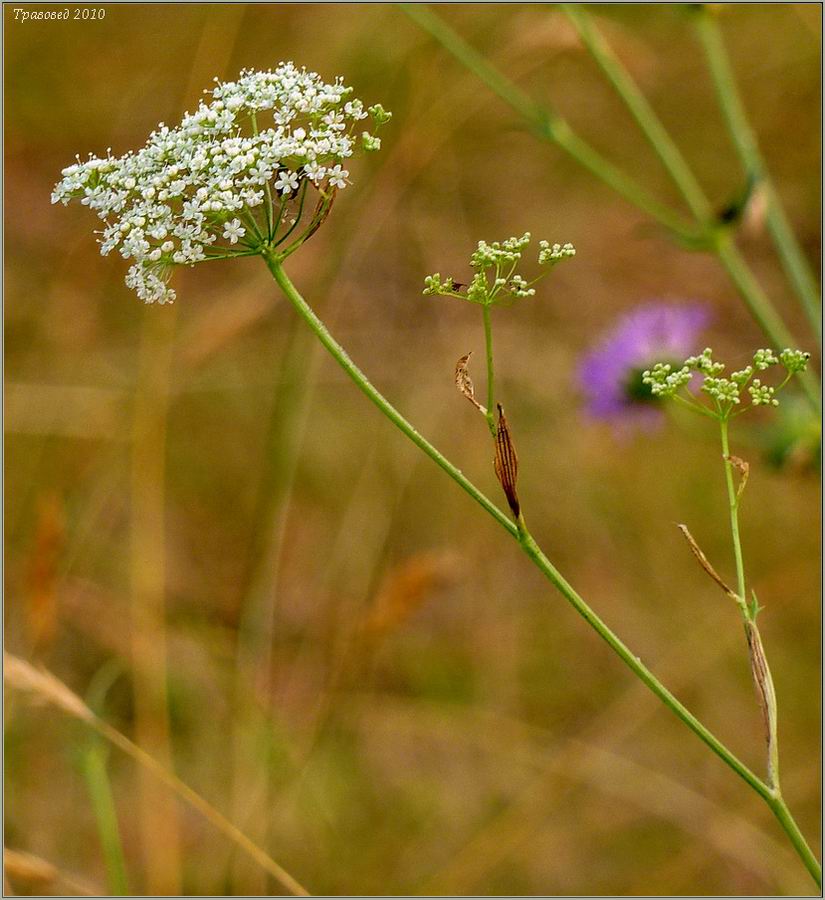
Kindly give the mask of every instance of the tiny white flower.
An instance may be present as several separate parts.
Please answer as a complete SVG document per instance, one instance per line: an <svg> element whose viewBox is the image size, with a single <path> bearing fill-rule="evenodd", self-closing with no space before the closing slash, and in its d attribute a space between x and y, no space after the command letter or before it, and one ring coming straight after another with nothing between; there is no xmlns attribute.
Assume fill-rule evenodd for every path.
<svg viewBox="0 0 825 900"><path fill-rule="evenodd" d="M282 170L274 184L275 188L282 194L292 193L299 188L299 179L295 172L288 170Z"/></svg>
<svg viewBox="0 0 825 900"><path fill-rule="evenodd" d="M332 186L342 189L346 187L346 179L349 173L348 170L342 168L339 163L337 164L328 171L329 181Z"/></svg>
<svg viewBox="0 0 825 900"><path fill-rule="evenodd" d="M237 243L238 239L244 236L246 232L239 219L236 218L226 223L223 233L223 237L228 240L233 244Z"/></svg>

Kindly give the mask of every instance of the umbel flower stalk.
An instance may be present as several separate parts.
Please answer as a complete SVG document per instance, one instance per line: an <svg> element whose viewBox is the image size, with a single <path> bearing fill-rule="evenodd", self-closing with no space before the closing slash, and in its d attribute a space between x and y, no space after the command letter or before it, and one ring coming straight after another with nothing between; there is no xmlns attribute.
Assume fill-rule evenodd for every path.
<svg viewBox="0 0 825 900"><path fill-rule="evenodd" d="M126 282L146 302L171 302L176 297L168 282L175 267L256 254L262 258L284 296L330 354L369 401L517 541L522 551L640 680L769 805L818 884L822 871L774 785L759 778L679 701L605 623L548 559L528 530L515 489L517 469L512 435L494 391L490 307L503 301L533 297L535 284L515 272L529 235L494 244L480 243L470 262L476 272L467 286L434 275L427 278L427 293L456 296L482 306L488 375L486 408L474 399L465 356L456 367L456 383L485 416L493 440L497 472L514 517L505 513L414 427L377 389L329 331L286 274L283 262L310 238L326 219L336 192L348 184L349 171L343 166L357 149L378 150L381 141L367 131L356 141L354 124L370 115L378 127L391 117L380 105L366 108L339 79L328 85L317 75L284 62L271 72L243 72L237 81L217 85L195 114L187 114L176 129L161 124L141 150L121 157L90 158L66 168L52 198L55 203L77 198L96 211L106 225L99 236L103 255L115 249L132 262ZM573 245L541 243L538 260L544 275L559 262L574 255Z"/></svg>

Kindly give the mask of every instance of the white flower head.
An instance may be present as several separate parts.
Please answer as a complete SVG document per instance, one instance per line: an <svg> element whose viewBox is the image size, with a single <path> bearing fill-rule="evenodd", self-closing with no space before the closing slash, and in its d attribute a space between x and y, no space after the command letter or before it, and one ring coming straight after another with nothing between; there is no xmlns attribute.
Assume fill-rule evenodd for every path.
<svg viewBox="0 0 825 900"><path fill-rule="evenodd" d="M306 190L317 191L319 208L329 204L336 189L347 187L349 171L342 165L358 148L353 134L358 121L366 116L363 103L350 97L352 91L339 78L328 84L318 75L287 61L268 71L243 70L235 82L217 82L194 113L187 113L176 128L160 123L143 148L119 157L90 157L66 167L51 197L53 204L77 199L95 211L105 224L99 241L104 255L114 250L133 262L125 281L145 302L172 302L175 292L167 286L173 265L192 265L204 259L269 252L288 256L309 234L298 231L290 244L282 246L276 223L288 222L295 213L285 214L285 204L303 202ZM316 214L314 228L324 218Z"/></svg>

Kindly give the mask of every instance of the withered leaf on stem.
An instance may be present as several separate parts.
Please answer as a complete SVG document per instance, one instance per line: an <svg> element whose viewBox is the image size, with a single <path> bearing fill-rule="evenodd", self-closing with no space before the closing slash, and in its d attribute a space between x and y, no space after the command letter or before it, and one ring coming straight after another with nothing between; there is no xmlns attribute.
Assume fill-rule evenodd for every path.
<svg viewBox="0 0 825 900"><path fill-rule="evenodd" d="M749 622L746 626L746 630L752 673L763 718L768 755L769 779L771 784L775 784L777 750L776 746L777 734L777 708L775 690L758 629L753 623Z"/></svg>
<svg viewBox="0 0 825 900"><path fill-rule="evenodd" d="M740 604L743 602L735 591L727 585L711 564L691 534L686 525L682 524L676 525L680 530L687 541L691 550L701 566L713 581L731 598Z"/></svg>
<svg viewBox="0 0 825 900"><path fill-rule="evenodd" d="M503 489L510 508L516 519L520 517L520 506L517 494L516 487L518 468L518 459L507 422L500 403L497 407L499 416L495 441L495 456L494 461L495 471Z"/></svg>
<svg viewBox="0 0 825 900"><path fill-rule="evenodd" d="M739 500L746 486L749 474L749 463L738 456L732 455L728 455L724 458L740 473L740 482L737 491L736 499Z"/></svg>
<svg viewBox="0 0 825 900"><path fill-rule="evenodd" d="M467 398L481 413L486 415L486 409L475 399L474 392L474 386L468 372L468 366L472 351L460 358L456 364L455 373L455 382L456 386L463 396Z"/></svg>

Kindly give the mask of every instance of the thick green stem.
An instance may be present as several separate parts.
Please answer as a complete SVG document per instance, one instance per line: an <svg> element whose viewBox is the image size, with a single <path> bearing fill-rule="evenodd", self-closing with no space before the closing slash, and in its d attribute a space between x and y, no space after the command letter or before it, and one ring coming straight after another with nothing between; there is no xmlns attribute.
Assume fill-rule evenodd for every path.
<svg viewBox="0 0 825 900"><path fill-rule="evenodd" d="M738 513L738 499L734 481L733 471L734 467L730 459L727 419L721 418L720 426L722 450L728 498L729 514L737 577L737 591L743 605L747 605L747 600L743 557L739 532Z"/></svg>
<svg viewBox="0 0 825 900"><path fill-rule="evenodd" d="M821 870L786 808L774 790L747 767L687 709L625 645L563 577L544 554L528 531L522 520L516 525L408 422L373 385L334 338L288 277L277 255L269 254L263 257L271 273L284 294L330 354L356 385L381 412L448 474L512 536L517 540L522 550L573 607L650 690L708 746L724 762L769 804L817 882L821 885ZM804 845L807 857L801 851Z"/></svg>
<svg viewBox="0 0 825 900"><path fill-rule="evenodd" d="M700 9L696 16L697 31L705 52L721 108L743 167L749 175L753 176L764 193L766 201L766 222L786 272L801 301L815 334L821 338L821 296L815 277L789 222L775 187L770 177L738 91L716 17L711 11Z"/></svg>
<svg viewBox="0 0 825 900"><path fill-rule="evenodd" d="M486 417L490 431L494 437L496 433L495 414L495 402L493 356L491 313L490 305L485 303L482 308L484 326L487 376L487 400Z"/></svg>

